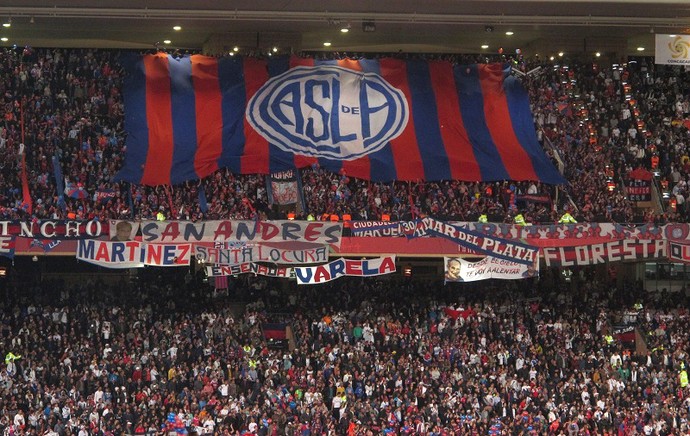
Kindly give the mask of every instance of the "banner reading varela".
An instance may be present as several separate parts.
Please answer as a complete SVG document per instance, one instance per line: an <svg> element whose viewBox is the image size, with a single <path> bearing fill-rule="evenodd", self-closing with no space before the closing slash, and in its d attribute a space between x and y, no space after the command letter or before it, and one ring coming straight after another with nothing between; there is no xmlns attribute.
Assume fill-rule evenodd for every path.
<svg viewBox="0 0 690 436"><path fill-rule="evenodd" d="M312 267L298 267L294 268L295 275L298 284L313 284L324 283L345 276L350 276L369 277L392 273L396 271L395 260L395 256L388 256L384 257L371 259L349 259L341 258L324 265L320 265Z"/></svg>

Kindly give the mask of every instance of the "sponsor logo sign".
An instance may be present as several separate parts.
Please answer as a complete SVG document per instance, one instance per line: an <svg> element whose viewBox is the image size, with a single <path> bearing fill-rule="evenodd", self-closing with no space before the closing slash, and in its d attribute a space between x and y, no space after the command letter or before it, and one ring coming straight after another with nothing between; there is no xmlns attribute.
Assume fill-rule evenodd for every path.
<svg viewBox="0 0 690 436"><path fill-rule="evenodd" d="M655 34L655 63L658 64L685 65L690 65L690 35L681 35Z"/></svg>

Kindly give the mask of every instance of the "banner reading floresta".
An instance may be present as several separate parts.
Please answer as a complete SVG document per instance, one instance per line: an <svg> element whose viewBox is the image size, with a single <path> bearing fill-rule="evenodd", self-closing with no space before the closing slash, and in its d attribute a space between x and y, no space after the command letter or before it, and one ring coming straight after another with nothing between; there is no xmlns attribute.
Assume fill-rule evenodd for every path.
<svg viewBox="0 0 690 436"><path fill-rule="evenodd" d="M467 282L490 279L497 279L512 280L536 277L539 275L539 262L535 261L533 264L527 265L493 257L487 256L480 260L475 262L470 262L461 258L453 257L444 257L445 273L445 282Z"/></svg>
<svg viewBox="0 0 690 436"><path fill-rule="evenodd" d="M188 266L190 262L192 244L147 244L136 241L124 241L78 240L77 259L100 266L113 269L138 268L146 266Z"/></svg>
<svg viewBox="0 0 690 436"><path fill-rule="evenodd" d="M311 267L300 267L294 268L296 280L298 284L313 284L324 283L345 276L351 276L368 277L382 275L392 273L396 271L395 260L395 256L386 256L386 257L371 259L347 259L341 258L327 264Z"/></svg>
<svg viewBox="0 0 690 436"><path fill-rule="evenodd" d="M313 248L292 250L272 247L263 245L244 246L225 249L212 247L208 247L198 244L194 244L194 256L199 262L212 263L218 265L236 265L255 262L269 262L277 264L294 264L292 265L322 263L328 261L328 247L324 245Z"/></svg>
<svg viewBox="0 0 690 436"><path fill-rule="evenodd" d="M666 256L667 246L667 240L623 240L619 241L612 241L604 243L570 247L546 247L541 249L546 266L558 266L563 267L593 265L610 262L625 261L639 261L647 259L658 259Z"/></svg>

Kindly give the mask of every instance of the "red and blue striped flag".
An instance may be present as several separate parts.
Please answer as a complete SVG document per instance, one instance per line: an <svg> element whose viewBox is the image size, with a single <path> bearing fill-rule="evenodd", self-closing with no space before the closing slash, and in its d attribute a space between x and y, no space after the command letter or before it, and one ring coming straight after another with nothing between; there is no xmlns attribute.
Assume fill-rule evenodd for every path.
<svg viewBox="0 0 690 436"><path fill-rule="evenodd" d="M202 178L223 167L240 174L266 174L316 165L328 170L374 181L457 180L473 181L536 180L551 184L565 182L542 149L537 139L526 91L502 64L455 65L448 62L393 58L327 61L292 57L253 58L227 57L219 59L196 55L177 58L161 53L154 55L126 55L122 61L127 74L124 85L125 123L127 134L125 164L116 179L148 185L167 185Z"/></svg>
<svg viewBox="0 0 690 436"><path fill-rule="evenodd" d="M218 276L214 278L214 288L217 290L227 290L228 288L228 276Z"/></svg>

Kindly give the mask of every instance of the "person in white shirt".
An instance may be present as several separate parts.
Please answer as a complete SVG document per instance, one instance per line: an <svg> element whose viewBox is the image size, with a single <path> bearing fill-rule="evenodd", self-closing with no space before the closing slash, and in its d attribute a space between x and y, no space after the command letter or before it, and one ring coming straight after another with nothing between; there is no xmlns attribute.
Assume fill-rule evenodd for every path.
<svg viewBox="0 0 690 436"><path fill-rule="evenodd" d="M340 410L342 403L342 397L338 395L333 396L332 405L332 412L334 419L339 420L340 418Z"/></svg>
<svg viewBox="0 0 690 436"><path fill-rule="evenodd" d="M250 433L254 433L257 431L258 427L257 423L252 419L253 420L249 423L248 428L248 429Z"/></svg>
<svg viewBox="0 0 690 436"><path fill-rule="evenodd" d="M227 382L224 381L219 387L218 389L222 397L228 397L229 393L229 387L227 383Z"/></svg>
<svg viewBox="0 0 690 436"><path fill-rule="evenodd" d="M13 423L16 428L21 428L23 429L26 423L24 416L24 411L20 410L15 414L14 418Z"/></svg>
<svg viewBox="0 0 690 436"><path fill-rule="evenodd" d="M104 393L100 386L94 393L94 402L97 404L101 403L103 401Z"/></svg>
<svg viewBox="0 0 690 436"><path fill-rule="evenodd" d="M515 366L516 371L520 371L524 366L524 360L521 355L516 359Z"/></svg>

